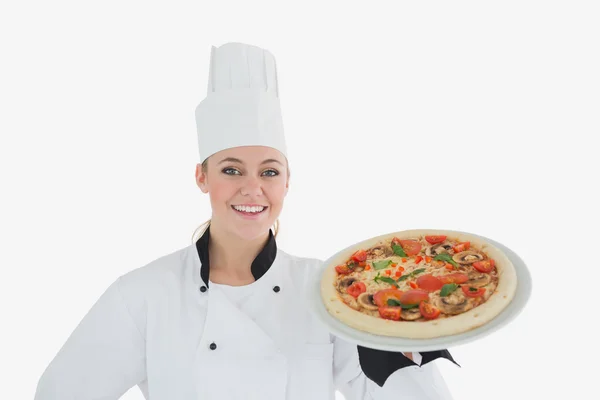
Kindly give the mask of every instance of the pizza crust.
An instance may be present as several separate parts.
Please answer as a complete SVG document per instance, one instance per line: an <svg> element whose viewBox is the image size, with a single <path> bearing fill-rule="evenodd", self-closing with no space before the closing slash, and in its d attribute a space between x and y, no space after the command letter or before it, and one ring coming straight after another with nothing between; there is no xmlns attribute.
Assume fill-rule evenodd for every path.
<svg viewBox="0 0 600 400"><path fill-rule="evenodd" d="M448 230L426 229L403 231L381 235L364 241L350 247L337 254L325 268L321 280L321 294L325 307L332 316L350 327L369 333L379 335L415 339L427 339L464 333L488 323L496 317L510 304L516 292L517 284L517 277L515 267L507 256L499 249L488 242L476 236L461 232ZM357 250L370 248L382 241L390 239L395 236L400 239L409 239L425 235L447 235L449 239L455 239L461 241L470 241L472 246L482 251L495 260L498 273L498 284L493 294L482 304L468 311L461 314L435 320L414 322L410 321L394 321L370 316L359 311L353 309L343 302L336 289L335 285L337 274L335 266L344 263Z"/></svg>

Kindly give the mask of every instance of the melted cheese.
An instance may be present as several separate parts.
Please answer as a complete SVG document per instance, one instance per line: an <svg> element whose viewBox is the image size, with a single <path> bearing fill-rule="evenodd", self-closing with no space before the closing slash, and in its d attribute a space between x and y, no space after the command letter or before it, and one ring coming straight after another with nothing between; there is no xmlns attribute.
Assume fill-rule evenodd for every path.
<svg viewBox="0 0 600 400"><path fill-rule="evenodd" d="M426 263L426 248L433 246L423 239L419 240L422 245L420 255L423 259L417 264L414 256L410 257L403 257L395 255L387 257L367 258L367 264L371 266L369 270L354 271L349 274L338 276L338 283L348 277L356 279L365 284L367 293L373 295L379 291L396 287L391 284L380 280L375 281L376 276L393 278L396 282L399 278L396 274L400 267L405 268L401 276L407 275L419 269L426 268L424 271L397 283L399 290L404 291L411 290L410 282L415 282L419 276L430 274L434 276L442 276L457 272L468 274L474 272L480 273L471 265L460 265L452 270L445 269L446 262L441 262L431 259L430 263ZM483 297L466 299L476 307L488 300L498 285L498 276L495 268L490 274L492 279L485 287L486 291ZM379 316L379 312L363 309L354 297L346 293L341 293L342 298L346 304L360 312L374 316ZM390 266L376 271L372 263L386 260L390 260L398 265L394 267ZM429 293L430 302L440 297L440 290ZM488 257L485 253L475 248L471 248L468 250L479 252L486 260ZM446 240L443 244L457 245L458 241ZM382 245L391 246L391 239L384 243L380 242L376 247ZM451 316L441 313L438 318L445 318ZM423 317L415 321L424 321ZM457 291L463 292L460 286ZM370 249L366 249L368 254ZM451 249L450 254L454 254ZM405 258L406 262L401 261ZM385 273L389 270L390 274Z"/></svg>

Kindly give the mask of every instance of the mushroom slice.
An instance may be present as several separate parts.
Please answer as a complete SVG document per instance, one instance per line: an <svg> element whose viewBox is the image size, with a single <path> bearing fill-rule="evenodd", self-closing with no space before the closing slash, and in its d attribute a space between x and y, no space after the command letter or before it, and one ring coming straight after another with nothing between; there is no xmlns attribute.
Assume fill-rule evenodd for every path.
<svg viewBox="0 0 600 400"><path fill-rule="evenodd" d="M387 257L391 256L394 254L390 246L386 246L385 244L380 244L378 245L373 247L368 250L367 254L367 258L369 259L373 259Z"/></svg>
<svg viewBox="0 0 600 400"><path fill-rule="evenodd" d="M339 283L337 288L339 292L344 294L347 293L347 288L355 282L357 281L357 279L352 277L343 277L345 278L341 279Z"/></svg>
<svg viewBox="0 0 600 400"><path fill-rule="evenodd" d="M434 299L435 306L439 308L441 312L449 315L453 315L460 314L469 310L473 308L472 302L469 302L466 297L455 292L447 296L443 297L438 297Z"/></svg>
<svg viewBox="0 0 600 400"><path fill-rule="evenodd" d="M449 253L449 252L452 248L453 247L449 244L440 243L426 248L425 252L427 256L435 256L444 253Z"/></svg>
<svg viewBox="0 0 600 400"><path fill-rule="evenodd" d="M421 314L418 307L414 307L416 308L404 309L401 312L401 319L410 321L415 320L421 317Z"/></svg>
<svg viewBox="0 0 600 400"><path fill-rule="evenodd" d="M360 272L364 270L364 267L362 267L357 264L352 269L352 271L356 272Z"/></svg>
<svg viewBox="0 0 600 400"><path fill-rule="evenodd" d="M357 299L358 304L363 308L369 310L373 311L377 311L378 310L378 306L374 303L373 295L365 292L365 293L360 294Z"/></svg>
<svg viewBox="0 0 600 400"><path fill-rule="evenodd" d="M491 281L491 277L489 274L478 272L471 272L468 274L469 280L464 284L467 286L479 288L488 285Z"/></svg>
<svg viewBox="0 0 600 400"><path fill-rule="evenodd" d="M476 252L469 250L465 251L463 251L458 253L453 256L453 260L458 263L461 264L466 265L470 264L474 262L483 260L483 256Z"/></svg>

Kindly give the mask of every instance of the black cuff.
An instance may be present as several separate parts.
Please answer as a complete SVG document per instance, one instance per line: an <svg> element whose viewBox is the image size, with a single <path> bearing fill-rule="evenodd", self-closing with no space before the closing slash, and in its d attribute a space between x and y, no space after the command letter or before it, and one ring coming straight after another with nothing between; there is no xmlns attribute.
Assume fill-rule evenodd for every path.
<svg viewBox="0 0 600 400"><path fill-rule="evenodd" d="M389 376L399 369L411 366L419 366L414 362L400 352L396 352L386 351L357 346L358 350L360 366L367 377L382 387ZM455 361L448 350L443 350L424 352L420 352L422 359L421 366L438 358L446 358L460 367Z"/></svg>
<svg viewBox="0 0 600 400"><path fill-rule="evenodd" d="M438 358L445 358L452 362L459 367L461 367L453 358L449 351L447 349L443 349L443 350L432 351L428 352L419 352L422 356L421 365L422 366Z"/></svg>

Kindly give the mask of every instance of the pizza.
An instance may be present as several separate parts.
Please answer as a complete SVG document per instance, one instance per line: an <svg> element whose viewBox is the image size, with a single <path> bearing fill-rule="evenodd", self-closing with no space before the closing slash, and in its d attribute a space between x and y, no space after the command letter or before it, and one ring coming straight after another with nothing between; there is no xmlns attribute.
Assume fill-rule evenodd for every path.
<svg viewBox="0 0 600 400"><path fill-rule="evenodd" d="M321 296L327 310L336 319L349 326L371 334L416 339L426 339L463 333L488 323L502 312L514 298L517 282L517 275L513 264L504 252L478 236L461 232L445 230L407 230L379 236L350 247L333 256L325 267L321 279Z"/></svg>

